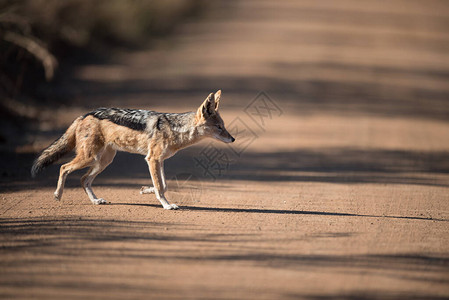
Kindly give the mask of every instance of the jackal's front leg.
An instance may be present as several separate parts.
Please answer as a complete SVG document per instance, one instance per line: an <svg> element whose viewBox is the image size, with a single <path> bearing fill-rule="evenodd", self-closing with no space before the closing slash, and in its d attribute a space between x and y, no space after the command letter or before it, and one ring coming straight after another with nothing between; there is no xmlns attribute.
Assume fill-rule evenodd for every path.
<svg viewBox="0 0 449 300"><path fill-rule="evenodd" d="M175 204L169 204L167 200L164 195L165 190L166 190L164 174L163 174L160 161L155 159L146 157L146 160L148 164L154 187L153 190L164 209L178 209L178 206Z"/></svg>
<svg viewBox="0 0 449 300"><path fill-rule="evenodd" d="M162 188L165 193L167 189L166 179L165 181L164 163L162 162L161 161L159 170L160 170L159 174L160 174L162 181ZM155 193L155 187L147 186L142 186L140 190L140 194L151 194Z"/></svg>
<svg viewBox="0 0 449 300"><path fill-rule="evenodd" d="M155 193L155 189L154 187L146 186L142 186L140 192L140 194L151 194Z"/></svg>

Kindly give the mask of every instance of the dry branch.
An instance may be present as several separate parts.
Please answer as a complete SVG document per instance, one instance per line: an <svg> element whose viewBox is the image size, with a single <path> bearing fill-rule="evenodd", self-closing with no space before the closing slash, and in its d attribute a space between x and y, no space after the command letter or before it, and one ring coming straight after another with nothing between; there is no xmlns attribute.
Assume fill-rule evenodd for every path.
<svg viewBox="0 0 449 300"><path fill-rule="evenodd" d="M52 80L55 71L57 67L57 60L45 47L41 45L30 37L27 37L7 30L2 39L18 46L27 50L31 54L39 60L42 64L44 68L46 80L48 81Z"/></svg>

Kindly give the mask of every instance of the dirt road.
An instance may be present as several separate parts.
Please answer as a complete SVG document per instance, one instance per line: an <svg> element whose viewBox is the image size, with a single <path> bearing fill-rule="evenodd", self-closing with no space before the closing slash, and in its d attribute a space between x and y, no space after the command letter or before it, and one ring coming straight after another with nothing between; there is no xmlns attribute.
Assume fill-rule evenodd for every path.
<svg viewBox="0 0 449 300"><path fill-rule="evenodd" d="M449 54L449 6L441 1L390 1L386 3L351 1L223 1L214 6L206 20L185 25L173 39L149 50L123 54L110 63L79 66L53 93L75 102L69 107L41 112L42 124L30 137L30 144L3 156L0 204L0 297L30 299L425 299L447 299L449 295ZM54 202L52 195L58 172L57 165L50 168L35 182L27 177L29 166L36 153L59 135L75 117L96 106L135 107L177 112L195 109L209 92L222 88L221 114L238 141L230 148L217 142L205 141L180 153L165 163L169 186L168 198L182 208L177 211L164 211L153 196L139 194L140 186L149 184L148 171L142 157L120 153L115 162L93 183L96 194L110 201L109 205L92 206L79 185L80 172L70 175L62 202Z"/></svg>

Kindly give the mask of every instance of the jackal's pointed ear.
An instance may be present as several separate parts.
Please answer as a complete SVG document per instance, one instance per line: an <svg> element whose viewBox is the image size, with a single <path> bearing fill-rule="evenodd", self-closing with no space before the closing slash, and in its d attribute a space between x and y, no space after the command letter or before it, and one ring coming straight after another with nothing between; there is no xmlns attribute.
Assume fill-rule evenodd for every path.
<svg viewBox="0 0 449 300"><path fill-rule="evenodd" d="M199 108L197 112L197 116L204 119L208 117L214 113L215 111L215 105L214 94L212 93L210 93L208 97L205 99L203 103Z"/></svg>
<svg viewBox="0 0 449 300"><path fill-rule="evenodd" d="M221 90L219 90L215 93L214 97L215 101L215 111L217 111L219 106L219 102L221 97Z"/></svg>

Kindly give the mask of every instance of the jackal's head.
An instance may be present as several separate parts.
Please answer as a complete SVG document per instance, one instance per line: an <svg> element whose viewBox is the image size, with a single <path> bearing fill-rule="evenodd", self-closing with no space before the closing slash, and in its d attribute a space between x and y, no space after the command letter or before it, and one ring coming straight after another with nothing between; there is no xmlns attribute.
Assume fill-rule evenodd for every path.
<svg viewBox="0 0 449 300"><path fill-rule="evenodd" d="M202 105L198 109L195 118L198 131L200 135L210 137L217 139L226 143L231 143L235 141L235 140L226 129L224 125L224 122L219 114L218 110L221 93L221 89L214 94L212 92L205 100Z"/></svg>

